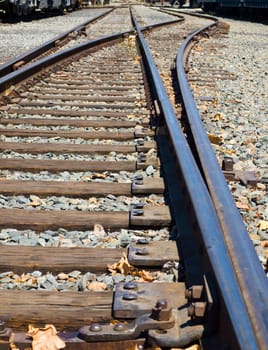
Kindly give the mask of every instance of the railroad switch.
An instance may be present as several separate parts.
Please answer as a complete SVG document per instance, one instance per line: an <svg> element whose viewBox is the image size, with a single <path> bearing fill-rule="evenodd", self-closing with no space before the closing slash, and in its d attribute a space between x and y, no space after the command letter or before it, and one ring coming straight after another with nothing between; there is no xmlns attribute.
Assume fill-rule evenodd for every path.
<svg viewBox="0 0 268 350"><path fill-rule="evenodd" d="M204 333L205 326L202 317L207 313L209 302L201 300L206 294L206 287L200 286L194 286L185 292L185 287L184 283L157 283L151 284L143 283L130 282L117 284L115 293L113 307L113 316L117 319L107 324L94 324L83 327L79 330L78 337L87 342L105 342L119 340L127 340L139 338L140 334L146 332L146 337L149 344L154 346L171 347L179 347L186 346L201 338ZM186 294L192 301L192 298L199 300L193 303L187 301ZM193 309L190 316L189 309Z"/></svg>

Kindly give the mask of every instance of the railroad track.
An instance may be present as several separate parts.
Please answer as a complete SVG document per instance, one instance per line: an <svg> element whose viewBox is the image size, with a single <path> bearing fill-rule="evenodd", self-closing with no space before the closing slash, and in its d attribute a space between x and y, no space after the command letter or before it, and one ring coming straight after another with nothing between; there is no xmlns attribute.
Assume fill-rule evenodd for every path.
<svg viewBox="0 0 268 350"><path fill-rule="evenodd" d="M76 40L80 39L87 36L86 32L89 27L104 16L109 14L113 9L111 8L99 12L97 11L95 16L88 16L91 18L81 22L81 24L76 26L65 32L63 32L52 39L34 48L29 50L18 56L0 65L0 78L8 74L21 68L27 64L34 62L34 60L53 54L72 42L72 43ZM32 35L38 35L38 29L36 32Z"/></svg>
<svg viewBox="0 0 268 350"><path fill-rule="evenodd" d="M32 63L39 59L46 57L54 53L85 42L91 40L114 33L122 32L123 30L128 31L132 28L128 7L113 7L115 8L99 9L92 9L92 13L88 14L89 19L83 21L78 25L65 32L61 32L60 34L46 42L25 52L18 56L0 65L0 77L2 77L24 67L28 64ZM158 17L150 19L149 25L153 26L163 25L163 14ZM175 16L166 15L165 21L170 22L177 20ZM85 9L81 13L81 19L86 18ZM38 28L33 35L34 36L38 36ZM13 40L15 33L10 40ZM181 21L183 16L179 16Z"/></svg>
<svg viewBox="0 0 268 350"><path fill-rule="evenodd" d="M261 327L258 335L251 323L255 316L247 310L229 254L216 209L187 143L179 127L176 114L168 99L150 52L134 19L138 36L124 33L86 43L38 62L0 81L3 93L1 111L1 235L6 235L6 245L1 245L1 338L0 349L9 348L11 342L21 349L29 347L31 340L25 334L28 323L41 327L48 323L55 325L69 349L124 349L136 346L184 347L199 341L205 349L222 348L227 344L233 349L261 349L265 343L265 333ZM256 324L264 326L261 315ZM224 332L227 324L231 332ZM256 302L256 313L261 305ZM35 77L26 77L34 72ZM38 71L46 65L46 70Z"/></svg>

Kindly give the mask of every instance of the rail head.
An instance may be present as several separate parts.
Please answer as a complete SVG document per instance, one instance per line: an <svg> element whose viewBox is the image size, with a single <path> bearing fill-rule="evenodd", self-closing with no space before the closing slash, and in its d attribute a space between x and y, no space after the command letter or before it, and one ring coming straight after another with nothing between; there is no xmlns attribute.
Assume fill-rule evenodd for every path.
<svg viewBox="0 0 268 350"><path fill-rule="evenodd" d="M188 121L190 126L197 154L199 164L201 164L201 169L216 210L232 262L234 266L239 284L252 324L260 349L264 349L268 343L268 281L262 268L254 248L240 214L236 206L223 174L220 168L203 124L196 104L189 85L184 67L192 40L197 38L200 34L213 26L220 25L217 21L211 25L203 27L190 35L179 49L176 61L177 79L183 99Z"/></svg>
<svg viewBox="0 0 268 350"><path fill-rule="evenodd" d="M6 68L9 73L2 76L1 69L0 70L0 96L7 94L12 90L12 86L19 83L37 73L43 68L45 68L57 63L71 56L100 45L117 40L131 34L133 31L131 28L131 30L113 34L103 36L97 39L86 41L82 43L76 45L71 48L64 49L47 57L41 59L18 70L12 71L11 68L16 62L23 60L27 57L26 62L27 62L44 52L43 46L38 47L31 52L29 58L27 53L14 59L14 61L9 61L5 66L7 67L2 67L6 72ZM165 25L174 23L179 21L179 18L174 20L168 21L163 23L159 23L142 27L141 30L144 31L148 31L154 28ZM54 47L54 38L51 42L45 43L45 50L51 47L52 43ZM109 10L112 11L113 9Z"/></svg>
<svg viewBox="0 0 268 350"><path fill-rule="evenodd" d="M95 17L80 24L74 27L69 30L58 35L54 38L16 57L1 65L0 66L0 78L14 71L20 62L24 64L29 62L33 59L41 55L50 49L54 48L59 40L61 41L68 37L71 33L79 32L83 30L87 25L103 17L113 11L113 7L104 13L96 16Z"/></svg>
<svg viewBox="0 0 268 350"><path fill-rule="evenodd" d="M169 136L188 191L192 199L193 206L202 235L203 243L207 252L222 299L229 316L240 349L259 349L256 332L252 325L241 291L227 247L223 237L222 230L214 205L201 174L191 152L188 144L179 126L175 111L170 102L168 96L149 49L137 23L136 19L132 16L134 25L136 29L138 38L139 46L143 59L144 65L150 80L150 84L153 86L152 90L160 108L160 112L164 119L169 132ZM195 193L191 192L191 188L195 188Z"/></svg>

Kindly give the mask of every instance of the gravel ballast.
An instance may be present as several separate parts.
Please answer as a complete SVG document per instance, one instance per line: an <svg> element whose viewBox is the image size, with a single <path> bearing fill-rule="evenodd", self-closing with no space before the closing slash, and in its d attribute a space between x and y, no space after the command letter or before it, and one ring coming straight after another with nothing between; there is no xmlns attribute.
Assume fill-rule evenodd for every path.
<svg viewBox="0 0 268 350"><path fill-rule="evenodd" d="M260 182L255 186L246 186L242 183L230 181L229 186L256 250L262 264L267 270L268 244L268 212L267 187L262 179L268 178L268 129L267 106L268 83L267 79L268 65L267 57L268 35L268 27L264 24L221 18L230 25L229 33L220 38L220 47L218 38L211 37L198 43L199 49L190 56L189 72L199 72L205 64L221 71L226 71L233 79L218 79L214 76L215 89L210 89L205 86L192 87L194 96L209 96L209 101L205 102L199 99L198 104L199 110L208 133L221 140L219 144L212 144L220 163L224 157L231 157L234 162L234 171L253 171ZM208 46L218 48L209 54L205 51Z"/></svg>

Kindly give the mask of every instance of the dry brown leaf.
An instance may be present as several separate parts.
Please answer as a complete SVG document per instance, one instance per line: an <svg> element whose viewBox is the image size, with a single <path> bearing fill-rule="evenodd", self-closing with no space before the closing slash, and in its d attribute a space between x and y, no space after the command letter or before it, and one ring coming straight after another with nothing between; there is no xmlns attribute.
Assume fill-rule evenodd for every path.
<svg viewBox="0 0 268 350"><path fill-rule="evenodd" d="M105 236L106 234L106 233L102 225L98 224L95 224L94 227L94 234L96 234L98 236Z"/></svg>
<svg viewBox="0 0 268 350"><path fill-rule="evenodd" d="M87 286L87 289L93 291L102 291L107 289L107 288L106 284L101 282L93 281L94 282L89 282Z"/></svg>
<svg viewBox="0 0 268 350"><path fill-rule="evenodd" d="M41 203L36 201L33 201L29 203L28 202L27 206L31 206L36 207L41 205Z"/></svg>
<svg viewBox="0 0 268 350"><path fill-rule="evenodd" d="M210 119L213 121L221 121L219 120L223 121L226 121L226 119L223 114L219 113L217 113Z"/></svg>
<svg viewBox="0 0 268 350"><path fill-rule="evenodd" d="M118 240L116 238L112 237L107 237L102 241L105 243L110 243L115 242Z"/></svg>
<svg viewBox="0 0 268 350"><path fill-rule="evenodd" d="M97 199L95 197L91 197L88 199L88 203L91 204L96 204L97 203Z"/></svg>
<svg viewBox="0 0 268 350"><path fill-rule="evenodd" d="M10 350L20 350L13 342L9 344Z"/></svg>
<svg viewBox="0 0 268 350"><path fill-rule="evenodd" d="M65 348L65 343L61 340L57 334L57 332L55 326L51 325L47 325L46 324L44 328L36 328L31 325L28 326L28 331L27 335L31 337L33 339L32 344L32 350L56 350Z"/></svg>
<svg viewBox="0 0 268 350"><path fill-rule="evenodd" d="M261 246L267 248L268 246L268 240L263 241L261 242Z"/></svg>
<svg viewBox="0 0 268 350"><path fill-rule="evenodd" d="M212 144L216 144L218 145L222 143L222 138L219 136L211 134L208 134L208 137L210 141Z"/></svg>
<svg viewBox="0 0 268 350"><path fill-rule="evenodd" d="M268 228L268 221L264 220L260 220L258 225L260 230L267 230Z"/></svg>
<svg viewBox="0 0 268 350"><path fill-rule="evenodd" d="M144 270L140 271L138 271L137 274L141 279L141 280L140 282L146 281L144 282L150 282L154 281L154 279L150 274L150 273Z"/></svg>
<svg viewBox="0 0 268 350"><path fill-rule="evenodd" d="M237 153L233 150L229 150L221 148L220 149L221 151L226 154L231 155Z"/></svg>
<svg viewBox="0 0 268 350"><path fill-rule="evenodd" d="M125 253L123 253L123 255L119 262L113 264L109 264L107 265L108 271L112 273L112 275L117 274L115 273L119 272L124 275L131 274L131 271L134 271L134 267L133 266L129 264L127 257Z"/></svg>
<svg viewBox="0 0 268 350"><path fill-rule="evenodd" d="M125 253L123 253L123 255L119 262L112 264L108 264L107 267L108 271L112 273L112 275L116 274L118 272L124 275L129 275L136 276L140 277L139 282L151 282L155 280L150 273L144 270L139 271L129 263L127 257Z"/></svg>
<svg viewBox="0 0 268 350"><path fill-rule="evenodd" d="M91 175L91 179L105 179L106 177L106 175L101 173L95 173Z"/></svg>

